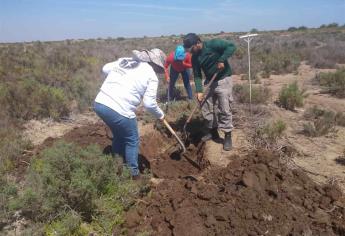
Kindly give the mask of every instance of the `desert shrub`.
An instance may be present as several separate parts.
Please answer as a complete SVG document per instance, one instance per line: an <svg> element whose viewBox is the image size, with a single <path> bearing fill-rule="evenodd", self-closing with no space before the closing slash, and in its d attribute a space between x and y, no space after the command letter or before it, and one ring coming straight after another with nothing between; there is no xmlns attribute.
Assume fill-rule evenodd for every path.
<svg viewBox="0 0 345 236"><path fill-rule="evenodd" d="M307 136L313 137L317 137L325 135L329 133L330 132L334 132L336 131L333 122L329 123L329 118L323 117L314 121L313 123L309 122L303 125L303 133Z"/></svg>
<svg viewBox="0 0 345 236"><path fill-rule="evenodd" d="M31 145L29 141L24 139L24 137L22 136L20 128L13 123L15 123L3 109L0 113L0 164L0 174L8 171L12 170L15 164L21 156L23 150L29 148Z"/></svg>
<svg viewBox="0 0 345 236"><path fill-rule="evenodd" d="M289 26L288 31L293 32L298 30L298 28L296 27L290 27Z"/></svg>
<svg viewBox="0 0 345 236"><path fill-rule="evenodd" d="M83 227L81 227L82 223L82 217L77 212L71 211L66 213L57 220L54 221L47 226L45 228L45 235L49 236L58 235L71 235L76 236L81 235L79 236L87 235L91 232L86 229L83 229Z"/></svg>
<svg viewBox="0 0 345 236"><path fill-rule="evenodd" d="M329 42L329 44L325 46L321 47L316 50L314 50L309 54L307 54L307 59L308 61L313 67L318 68L322 68L326 69L331 68L336 68L336 64L339 63L345 63L345 44L341 42L335 41L337 42Z"/></svg>
<svg viewBox="0 0 345 236"><path fill-rule="evenodd" d="M336 131L335 127L336 125L341 126L345 126L345 116L343 112L338 112L336 113L332 111L325 110L316 106L312 106L314 107L309 108L305 111L304 116L309 122L304 124L304 126L303 133L308 136L312 137L316 137L328 134L330 132L334 132Z"/></svg>
<svg viewBox="0 0 345 236"><path fill-rule="evenodd" d="M102 79L100 71L103 64L124 56L129 56L133 49L158 47L167 53L174 49L177 42L181 39L181 34L176 37L136 38L99 39L81 40L69 40L58 42L36 42L21 44L2 45L0 52L0 82L6 87L6 91L11 90L19 83L20 88L23 79L35 80L40 84L62 90L69 104L77 102L78 109L82 111L89 106L98 90ZM252 42L252 71L262 72L263 77L268 77L272 74L290 73L296 71L300 60L307 60L312 66L321 67L333 67L338 63L345 63L345 53L344 34L340 28L333 28L302 32L295 27L289 32L290 36L282 37L280 33L264 32ZM247 73L248 69L246 44L235 35L233 36L225 36L226 39L233 40L238 48L230 60L234 73L239 74ZM31 114L15 112L16 115L24 119L42 116L33 112L42 112L43 108L39 110L40 103ZM16 98L12 96L21 96L17 93L5 93L10 99L19 100L23 97ZM204 40L214 38L214 35L203 35ZM50 116L47 111L44 115ZM51 112L56 114L61 111Z"/></svg>
<svg viewBox="0 0 345 236"><path fill-rule="evenodd" d="M259 84L260 82L259 83L260 79L259 74L260 70L259 72L259 67L254 67L254 69L251 69L251 79L254 84ZM245 80L248 81L249 79L248 73L241 75L241 80Z"/></svg>
<svg viewBox="0 0 345 236"><path fill-rule="evenodd" d="M139 188L130 180L128 171L126 171L120 176L116 174L116 161L110 156L104 156L99 148L93 145L83 149L73 144L69 144L64 142L58 142L51 147L43 151L39 157L33 159L27 177L23 192L12 205L14 209L21 209L24 215L35 222L45 222L47 226L46 233L55 231L64 232L60 235L76 235L72 232L83 232L82 225L87 224L87 227L102 235L110 233L113 227L123 221L122 216L123 210L131 204L135 195L139 192Z"/></svg>
<svg viewBox="0 0 345 236"><path fill-rule="evenodd" d="M69 110L68 107L68 100L63 90L61 89L41 84L35 80L31 79L24 79L14 83L8 83L0 86L0 90L3 92L0 96L0 103L6 104L6 108L11 117L15 119L19 119L21 118L26 119L46 117L51 117L57 120L59 117L68 115Z"/></svg>
<svg viewBox="0 0 345 236"><path fill-rule="evenodd" d="M337 24L339 23L331 23L327 25L328 28L332 28L340 26Z"/></svg>
<svg viewBox="0 0 345 236"><path fill-rule="evenodd" d="M315 105L316 106L311 107L307 109L306 110L304 113L304 118L308 119L306 120L311 120L316 119L324 115L326 111L323 109L322 109Z"/></svg>
<svg viewBox="0 0 345 236"><path fill-rule="evenodd" d="M2 227L2 225L7 223L11 218L14 212L11 208L10 203L13 199L17 197L17 187L13 181L12 183L5 173L1 171L0 172L0 232Z"/></svg>
<svg viewBox="0 0 345 236"><path fill-rule="evenodd" d="M304 99L307 95L305 94L305 90L300 90L296 80L296 82L293 83L288 85L284 85L281 90L279 94L278 100L278 104L286 109L290 110L294 110L296 106L297 107L302 107L303 105Z"/></svg>
<svg viewBox="0 0 345 236"><path fill-rule="evenodd" d="M277 119L279 120L275 120L269 121L263 124L258 124L255 128L254 133L253 131L252 141L254 145L263 148L271 149L275 149L276 146L279 138L281 138L283 134L286 129L286 125L284 121Z"/></svg>
<svg viewBox="0 0 345 236"><path fill-rule="evenodd" d="M271 92L269 88L262 86L252 86L252 103L255 104L266 104L270 98L271 96ZM241 103L249 103L250 97L250 89L248 84L237 84L233 86L233 90L234 96L237 101Z"/></svg>
<svg viewBox="0 0 345 236"><path fill-rule="evenodd" d="M305 26L302 26L298 27L298 30L305 30L309 29Z"/></svg>
<svg viewBox="0 0 345 236"><path fill-rule="evenodd" d="M345 127L345 114L342 112L337 112L336 116L335 117L335 121L338 126L342 126Z"/></svg>
<svg viewBox="0 0 345 236"><path fill-rule="evenodd" d="M315 79L319 84L321 86L325 88L325 91L333 95L338 97L343 98L345 97L345 69L339 69L335 72L323 73L318 74L315 78Z"/></svg>
<svg viewBox="0 0 345 236"><path fill-rule="evenodd" d="M256 130L257 134L263 138L268 140L270 141L274 141L278 138L282 136L283 133L286 129L286 125L284 121L280 120L276 120L276 121L266 123L266 124L260 127Z"/></svg>
<svg viewBox="0 0 345 236"><path fill-rule="evenodd" d="M335 126L337 123L336 118L337 114L332 111L323 110L323 109L316 107L318 106L313 106L313 107L306 110L304 116L307 120L311 120L311 121L304 124L303 127L303 132L306 136L315 137L322 136L335 131ZM340 119L341 121L341 114L343 113L337 113L339 114Z"/></svg>
<svg viewBox="0 0 345 236"><path fill-rule="evenodd" d="M300 63L300 59L298 55L294 53L276 51L276 52L273 53L263 54L262 55L263 68L262 69L265 74L277 74L292 73L290 72L296 71Z"/></svg>
<svg viewBox="0 0 345 236"><path fill-rule="evenodd" d="M261 76L263 78L269 78L271 76L271 72L269 71L262 71Z"/></svg>

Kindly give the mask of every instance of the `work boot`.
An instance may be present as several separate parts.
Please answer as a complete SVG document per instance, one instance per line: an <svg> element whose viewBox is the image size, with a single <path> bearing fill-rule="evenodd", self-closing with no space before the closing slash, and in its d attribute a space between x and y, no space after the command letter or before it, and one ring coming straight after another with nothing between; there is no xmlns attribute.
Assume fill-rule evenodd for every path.
<svg viewBox="0 0 345 236"><path fill-rule="evenodd" d="M232 148L232 140L231 131L229 132L225 132L224 142L223 145L223 149L226 151L230 151Z"/></svg>
<svg viewBox="0 0 345 236"><path fill-rule="evenodd" d="M220 137L218 132L218 128L211 128L213 129L209 129L208 133L201 138L202 141L205 142L212 139L214 140L218 140Z"/></svg>

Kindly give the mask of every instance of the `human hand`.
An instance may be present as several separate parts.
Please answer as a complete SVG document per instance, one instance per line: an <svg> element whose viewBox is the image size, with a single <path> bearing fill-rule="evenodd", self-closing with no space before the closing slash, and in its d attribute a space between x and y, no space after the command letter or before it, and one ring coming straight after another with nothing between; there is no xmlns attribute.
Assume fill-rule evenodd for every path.
<svg viewBox="0 0 345 236"><path fill-rule="evenodd" d="M197 97L197 99L200 103L202 101L203 97L203 93L197 93L196 95Z"/></svg>
<svg viewBox="0 0 345 236"><path fill-rule="evenodd" d="M159 121L163 123L165 119L165 115L163 115L160 119L159 117Z"/></svg>
<svg viewBox="0 0 345 236"><path fill-rule="evenodd" d="M219 62L217 65L218 70L220 70L220 71L224 69L224 63L223 62Z"/></svg>

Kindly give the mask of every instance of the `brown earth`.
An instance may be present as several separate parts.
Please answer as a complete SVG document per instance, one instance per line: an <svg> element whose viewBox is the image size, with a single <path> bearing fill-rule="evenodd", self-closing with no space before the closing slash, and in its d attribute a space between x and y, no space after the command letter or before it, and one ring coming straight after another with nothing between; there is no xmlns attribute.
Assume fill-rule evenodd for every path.
<svg viewBox="0 0 345 236"><path fill-rule="evenodd" d="M322 186L315 183L302 171L289 169L280 163L278 157L269 152L257 151L245 157L233 157L234 159L226 168L210 169L204 172L201 180L180 178L164 180L152 189L151 196L144 198L137 207L128 212L125 227L129 229L129 236L144 232L154 235L265 235L345 235L345 200L340 190L335 186L326 185Z"/></svg>
<svg viewBox="0 0 345 236"><path fill-rule="evenodd" d="M154 177L162 179L157 185L152 185L151 193L139 201L126 215L126 222L123 226L131 236L140 233L149 233L149 235L314 235L345 235L345 197L336 185L320 185L314 182L302 171L290 169L281 163L278 157L269 152L261 151L253 152L246 156L231 156L232 161L224 168L210 166L205 169L196 167L193 161L197 160L197 156L206 154L202 143L189 146L186 155L177 155L174 146L175 141L165 133L151 128L151 132L141 137L140 154L143 160L148 161L145 167L150 167ZM103 123L100 122L92 125L75 128L60 138L84 146L95 143L99 145L105 153L109 152L111 141ZM57 140L51 138L35 149L36 154L46 147L51 145ZM207 161L207 155L202 159Z"/></svg>

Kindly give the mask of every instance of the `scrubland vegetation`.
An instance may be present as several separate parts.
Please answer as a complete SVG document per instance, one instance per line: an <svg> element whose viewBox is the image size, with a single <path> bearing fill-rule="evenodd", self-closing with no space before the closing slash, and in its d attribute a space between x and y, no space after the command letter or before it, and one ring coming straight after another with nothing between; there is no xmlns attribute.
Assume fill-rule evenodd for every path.
<svg viewBox="0 0 345 236"><path fill-rule="evenodd" d="M30 148L30 143L22 138L22 124L30 119L51 118L57 120L89 109L103 79L101 68L103 64L122 56L128 56L133 49L158 47L167 53L174 49L175 45L182 42L180 36L164 36L155 38L117 38L81 40L68 40L60 42L39 42L8 44L0 44L0 204L0 232L5 225L16 220L15 216L18 211L30 221L26 234L67 235L85 235L91 231L104 235L108 234L123 221L122 214L125 208L133 204L133 199L145 190L132 183L125 171L119 176L113 170L119 166L112 158L105 155L94 145L83 149L73 144L61 142L43 151L31 161L23 182L20 186L11 177L16 165L24 150ZM320 29L292 28L287 31L261 32L253 44L252 53L253 79L260 74L264 79L275 74L295 73L302 60L316 68L338 68L340 64L345 64L345 31L344 27L326 25ZM336 130L336 126L345 126L345 115L315 107L305 112L306 123L303 131L305 135L314 137L323 135ZM340 98L345 98L345 70L340 68L335 72L317 74L315 80L326 92ZM247 74L247 55L246 46L238 37L240 33L202 35L203 40L217 37L235 41L238 49L230 61L235 74ZM278 104L290 111L302 106L307 93L294 83L283 87L279 94ZM256 136L266 145L273 143L284 134L287 127L283 120L273 120L261 125L255 130ZM271 91L263 85L253 85L252 104L267 104L271 97ZM249 103L249 88L247 84L234 86L234 94L238 103ZM186 115L179 112L178 103L168 106L173 114ZM161 102L165 101L165 89L160 89L159 98ZM183 88L177 90L177 98L184 92ZM150 121L149 117L139 115L140 119ZM187 110L195 105L184 103Z"/></svg>

